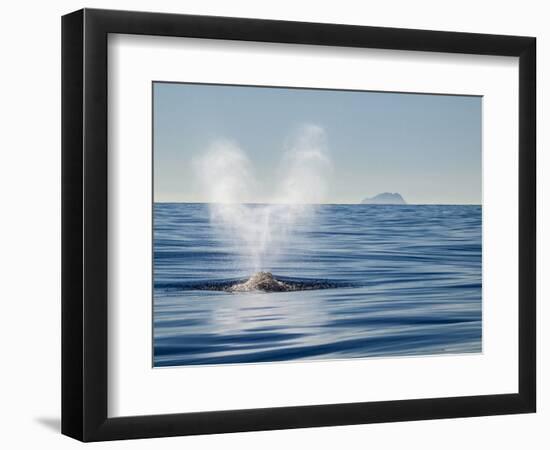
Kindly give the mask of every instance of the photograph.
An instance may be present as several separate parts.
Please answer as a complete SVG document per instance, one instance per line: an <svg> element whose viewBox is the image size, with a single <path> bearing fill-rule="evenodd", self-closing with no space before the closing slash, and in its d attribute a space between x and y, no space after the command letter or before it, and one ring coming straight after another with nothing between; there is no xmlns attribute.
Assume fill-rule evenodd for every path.
<svg viewBox="0 0 550 450"><path fill-rule="evenodd" d="M482 96L329 89L152 81L153 242L152 285L153 367L300 362L362 358L389 358L483 353L482 285Z"/></svg>

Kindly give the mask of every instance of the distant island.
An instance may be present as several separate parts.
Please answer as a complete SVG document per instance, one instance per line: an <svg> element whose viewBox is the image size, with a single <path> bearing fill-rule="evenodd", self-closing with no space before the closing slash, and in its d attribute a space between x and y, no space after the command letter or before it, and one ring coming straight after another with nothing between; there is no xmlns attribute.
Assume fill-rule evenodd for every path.
<svg viewBox="0 0 550 450"><path fill-rule="evenodd" d="M384 192L386 193L381 193L375 196L370 198L366 198L361 201L362 204L367 204L390 205L403 205L407 204L403 197L398 193L392 193Z"/></svg>

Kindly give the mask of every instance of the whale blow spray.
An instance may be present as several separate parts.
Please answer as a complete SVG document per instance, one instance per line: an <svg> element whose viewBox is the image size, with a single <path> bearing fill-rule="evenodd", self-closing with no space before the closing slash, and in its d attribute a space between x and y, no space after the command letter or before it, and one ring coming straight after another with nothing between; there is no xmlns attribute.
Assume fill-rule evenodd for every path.
<svg viewBox="0 0 550 450"><path fill-rule="evenodd" d="M226 140L214 141L202 157L193 162L201 190L207 200L212 228L224 238L232 243L237 254L239 267L243 272L269 270L281 257L288 248L305 236L298 236L297 230L315 219L317 205L324 200L331 167L324 129L316 125L304 125L287 141L277 174L277 180L265 202L256 204L254 196L261 186L255 177L253 165L243 150L234 142Z"/></svg>

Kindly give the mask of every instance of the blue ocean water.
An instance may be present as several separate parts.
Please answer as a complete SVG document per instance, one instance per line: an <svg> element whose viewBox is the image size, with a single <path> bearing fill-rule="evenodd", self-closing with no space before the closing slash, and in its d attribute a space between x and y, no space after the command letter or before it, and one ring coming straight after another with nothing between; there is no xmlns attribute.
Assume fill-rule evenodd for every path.
<svg viewBox="0 0 550 450"><path fill-rule="evenodd" d="M387 356L426 355L481 352L482 330L481 269L481 205L318 205L314 222L299 226L289 245L263 268L282 280L325 280L330 288L288 292L248 292L232 293L207 287L247 280L253 270L238 257L238 242L216 229L209 219L208 204L156 203L154 207L154 295L153 302L154 366L243 363Z"/></svg>

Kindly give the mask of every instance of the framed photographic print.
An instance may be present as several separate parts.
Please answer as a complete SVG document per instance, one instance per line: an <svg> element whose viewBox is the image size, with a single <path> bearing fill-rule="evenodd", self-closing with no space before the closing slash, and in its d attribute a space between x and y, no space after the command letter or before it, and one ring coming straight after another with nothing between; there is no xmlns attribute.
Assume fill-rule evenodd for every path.
<svg viewBox="0 0 550 450"><path fill-rule="evenodd" d="M63 178L62 433L84 441L123 439L534 412L536 403L535 164L535 38L311 23L84 9L62 17L62 174Z"/></svg>

